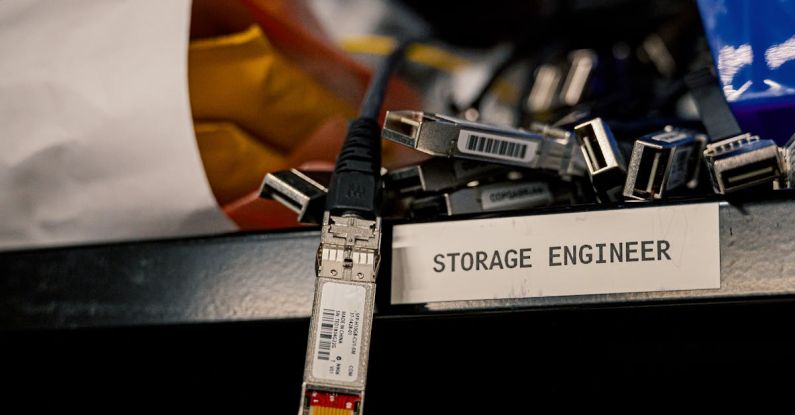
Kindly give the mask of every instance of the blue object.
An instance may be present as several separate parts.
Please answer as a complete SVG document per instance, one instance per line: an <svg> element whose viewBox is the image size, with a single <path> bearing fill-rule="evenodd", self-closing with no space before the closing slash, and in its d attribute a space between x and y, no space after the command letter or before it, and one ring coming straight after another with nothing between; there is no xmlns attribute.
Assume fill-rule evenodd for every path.
<svg viewBox="0 0 795 415"><path fill-rule="evenodd" d="M740 126L746 131L774 140L781 145L795 132L795 0L697 0L724 94Z"/></svg>

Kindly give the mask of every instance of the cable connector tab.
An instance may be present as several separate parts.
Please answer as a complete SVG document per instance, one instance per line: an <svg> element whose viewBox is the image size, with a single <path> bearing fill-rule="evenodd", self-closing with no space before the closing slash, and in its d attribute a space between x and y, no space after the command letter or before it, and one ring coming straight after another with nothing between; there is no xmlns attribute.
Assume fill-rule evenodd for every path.
<svg viewBox="0 0 795 415"><path fill-rule="evenodd" d="M723 194L767 183L771 184L771 188L780 186L783 170L779 149L772 140L761 139L748 133L709 144L704 151L704 157L709 169L714 191L719 194Z"/></svg>
<svg viewBox="0 0 795 415"><path fill-rule="evenodd" d="M374 282L377 273L380 260L381 221L380 216L373 220L363 219L353 215L341 216L335 216L325 212L321 234L321 241L317 256L317 276L344 280L364 282Z"/></svg>

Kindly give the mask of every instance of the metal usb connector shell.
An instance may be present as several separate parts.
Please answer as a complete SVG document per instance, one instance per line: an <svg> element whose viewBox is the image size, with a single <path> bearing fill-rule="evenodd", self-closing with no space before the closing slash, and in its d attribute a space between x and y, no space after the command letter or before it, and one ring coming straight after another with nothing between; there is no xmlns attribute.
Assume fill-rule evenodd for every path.
<svg viewBox="0 0 795 415"><path fill-rule="evenodd" d="M335 216L326 211L324 215L320 246L318 251L317 266L317 276L350 281L374 283L377 272L380 256L381 224L380 217L373 220L364 219L353 215Z"/></svg>
<svg viewBox="0 0 795 415"><path fill-rule="evenodd" d="M684 186L693 188L697 185L701 154L706 143L706 136L667 127L664 131L647 135L635 141L628 169L623 195L629 199L646 200L661 199L665 193Z"/></svg>
<svg viewBox="0 0 795 415"><path fill-rule="evenodd" d="M563 175L567 174L566 145L559 140L536 133L472 122L436 114L417 111L388 111L382 132L383 138L396 142L434 156L476 160L499 164L535 169L551 170Z"/></svg>
<svg viewBox="0 0 795 415"><path fill-rule="evenodd" d="M375 281L380 261L381 219L369 220L353 215L332 215L327 211L324 215L321 233L321 240L316 259L317 280L306 358L300 415L307 415L313 395L320 393L335 393L356 397L358 406L353 413L358 414L363 404L375 297Z"/></svg>
<svg viewBox="0 0 795 415"><path fill-rule="evenodd" d="M625 184L626 170L626 165L617 143L610 129L604 121L598 118L588 121L575 126L575 133L583 155L591 181L599 199L603 201L619 201Z"/></svg>
<svg viewBox="0 0 795 415"><path fill-rule="evenodd" d="M772 140L761 139L748 133L708 144L703 154L711 177L714 191L719 194L724 194L751 187L768 184L772 187L779 187L784 169L779 149Z"/></svg>
<svg viewBox="0 0 795 415"><path fill-rule="evenodd" d="M315 224L321 223L327 192L327 187L318 181L295 169L289 169L266 174L260 190L260 197L274 199L298 214L298 221L302 223Z"/></svg>

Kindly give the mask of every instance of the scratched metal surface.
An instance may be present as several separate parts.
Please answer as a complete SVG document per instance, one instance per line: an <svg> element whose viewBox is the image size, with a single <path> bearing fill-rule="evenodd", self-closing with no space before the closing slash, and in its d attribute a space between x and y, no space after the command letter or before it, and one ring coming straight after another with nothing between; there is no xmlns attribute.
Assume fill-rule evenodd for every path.
<svg viewBox="0 0 795 415"><path fill-rule="evenodd" d="M293 232L239 235L0 253L0 328L47 328L116 326L296 318L309 317L313 295L314 257L319 237L317 230L302 230ZM381 315L495 308L509 308L575 306L602 304L645 303L733 298L763 298L769 296L795 294L795 203L790 199L747 204L740 208L723 204L720 210L722 284L720 290L705 290L456 302L390 308L382 303ZM389 284L385 274L380 284Z"/></svg>

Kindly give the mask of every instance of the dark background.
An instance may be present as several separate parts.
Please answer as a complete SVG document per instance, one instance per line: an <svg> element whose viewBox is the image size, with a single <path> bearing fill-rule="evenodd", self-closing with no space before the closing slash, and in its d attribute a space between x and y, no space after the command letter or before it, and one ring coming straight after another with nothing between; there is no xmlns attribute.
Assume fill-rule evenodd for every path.
<svg viewBox="0 0 795 415"><path fill-rule="evenodd" d="M645 411L662 406L690 406L690 398L707 405L727 405L738 401L767 402L791 398L794 345L790 335L794 305L791 299L775 299L753 302L505 312L434 317L378 317L374 328L365 411L370 414L450 413L528 413L550 406L560 409L585 406L595 409L627 409ZM131 404L160 409L167 405L185 409L218 403L234 414L240 406L254 408L258 413L292 414L298 406L308 319L126 328L41 331L8 331L0 333L0 349L4 355L2 395L7 408L15 402L30 408L54 404L60 409L119 409ZM637 400L647 403L641 407L631 403Z"/></svg>

